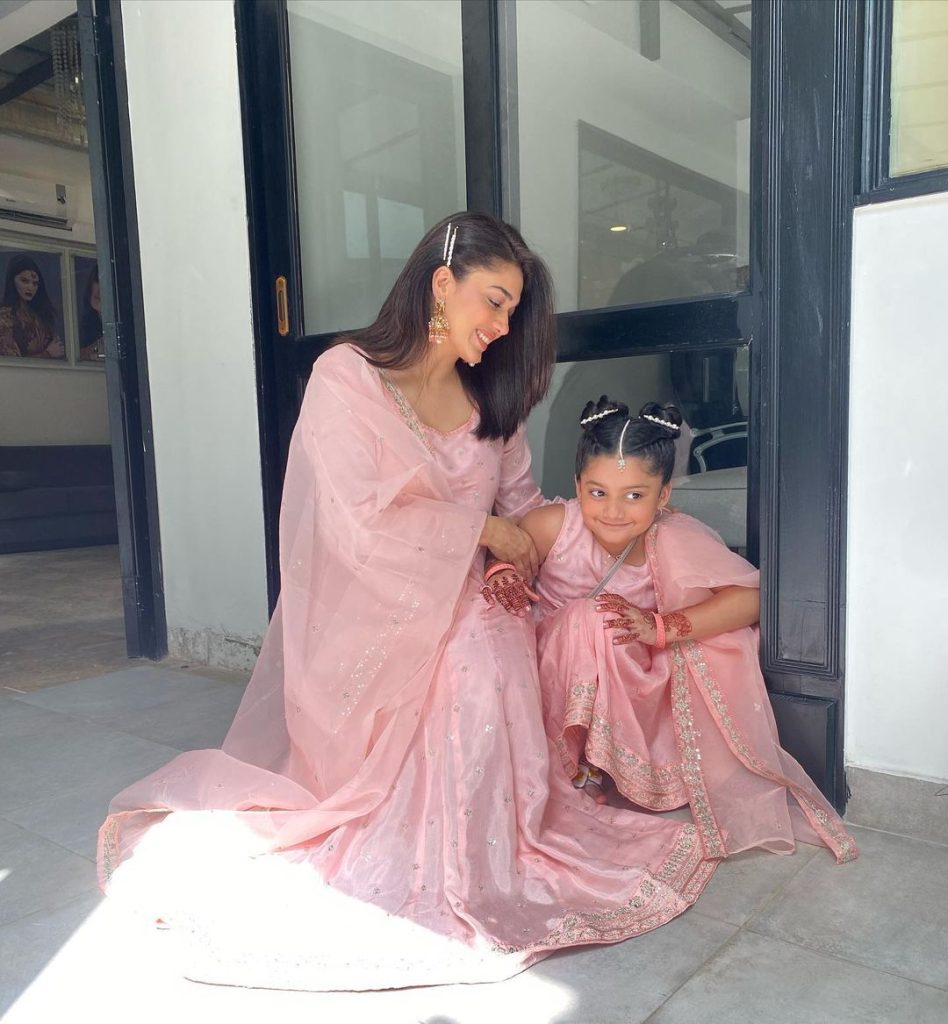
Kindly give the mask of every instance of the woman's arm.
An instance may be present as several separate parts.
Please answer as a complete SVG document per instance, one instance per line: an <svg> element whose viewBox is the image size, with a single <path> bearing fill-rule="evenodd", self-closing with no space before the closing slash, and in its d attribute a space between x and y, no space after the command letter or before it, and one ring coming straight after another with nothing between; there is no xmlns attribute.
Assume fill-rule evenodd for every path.
<svg viewBox="0 0 948 1024"><path fill-rule="evenodd" d="M662 614L666 645L684 640L700 640L755 624L759 619L759 591L755 588L728 586L713 591L712 597L694 606ZM654 647L658 638L658 630L655 615L651 612L636 608L619 595L604 593L597 600L597 611L615 616L604 623L605 628L619 630L612 640L616 644L625 644L636 640Z"/></svg>

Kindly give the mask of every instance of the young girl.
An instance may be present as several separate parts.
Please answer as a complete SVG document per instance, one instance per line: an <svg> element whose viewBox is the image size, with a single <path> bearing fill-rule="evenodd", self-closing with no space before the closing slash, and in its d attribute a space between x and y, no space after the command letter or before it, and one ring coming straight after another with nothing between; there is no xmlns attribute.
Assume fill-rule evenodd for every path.
<svg viewBox="0 0 948 1024"><path fill-rule="evenodd" d="M535 508L519 524L533 537L542 564L532 593L514 571L499 564L488 567L485 597L523 615L530 595L538 601L538 654L546 729L575 785L588 788L599 802L605 801L602 772L611 777L622 795L640 807L663 812L689 804L707 856L717 859L755 846L790 854L795 839L827 845L840 863L856 857L856 846L837 815L797 762L781 748L758 660L759 573L696 519L667 509L681 416L676 408L650 403L632 418L626 406L603 397L583 410L576 464L577 499Z"/></svg>

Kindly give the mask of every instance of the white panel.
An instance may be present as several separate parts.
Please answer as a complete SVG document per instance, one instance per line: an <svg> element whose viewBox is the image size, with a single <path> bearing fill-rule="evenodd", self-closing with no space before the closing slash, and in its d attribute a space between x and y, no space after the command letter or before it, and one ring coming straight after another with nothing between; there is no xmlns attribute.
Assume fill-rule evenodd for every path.
<svg viewBox="0 0 948 1024"><path fill-rule="evenodd" d="M925 779L948 780L948 684L943 651L948 615L948 549L943 526L948 495L948 461L946 457L945 396L948 366L944 308L945 273L948 266L948 194L857 209L854 226L849 492L847 656L846 687L846 758L851 765Z"/></svg>

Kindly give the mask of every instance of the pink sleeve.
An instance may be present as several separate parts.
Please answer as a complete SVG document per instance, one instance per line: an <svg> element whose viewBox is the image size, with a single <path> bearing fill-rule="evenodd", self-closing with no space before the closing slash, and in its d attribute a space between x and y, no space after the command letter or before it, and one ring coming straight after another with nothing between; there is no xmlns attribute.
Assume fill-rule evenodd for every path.
<svg viewBox="0 0 948 1024"><path fill-rule="evenodd" d="M674 513L661 518L657 536L657 568L665 598L663 608L687 607L707 598L711 590L729 586L760 588L759 571L745 559L728 548L717 533L698 520L684 513Z"/></svg>
<svg viewBox="0 0 948 1024"><path fill-rule="evenodd" d="M505 445L502 456L500 480L494 510L496 515L519 519L529 511L543 503L544 499L532 475L530 451L526 441L526 428L522 425Z"/></svg>

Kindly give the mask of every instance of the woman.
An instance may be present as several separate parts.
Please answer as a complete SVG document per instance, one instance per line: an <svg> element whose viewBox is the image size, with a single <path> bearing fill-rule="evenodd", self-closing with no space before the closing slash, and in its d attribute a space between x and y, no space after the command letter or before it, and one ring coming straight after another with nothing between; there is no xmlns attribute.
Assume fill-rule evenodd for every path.
<svg viewBox="0 0 948 1024"><path fill-rule="evenodd" d="M80 361L95 361L104 353L103 344L103 329L101 311L101 295L97 262L90 272L84 289L80 312L79 331Z"/></svg>
<svg viewBox="0 0 948 1024"><path fill-rule="evenodd" d="M62 359L65 355L64 345L57 333L57 316L48 295L42 275L36 261L21 253L11 258L6 271L3 296L0 306L0 355L37 358Z"/></svg>
<svg viewBox="0 0 948 1024"><path fill-rule="evenodd" d="M116 798L100 836L101 882L189 939L188 975L215 982L317 989L364 989L503 979L562 946L616 941L663 924L694 902L712 872L691 825L599 807L554 769L543 729L532 626L483 605L480 590L485 551L533 573L537 553L514 521L542 500L531 475L522 423L547 388L553 359L552 291L547 270L514 229L486 215L462 213L432 229L413 252L373 326L350 336L317 360L291 446L281 519L282 594L250 686L222 750L188 753Z"/></svg>

